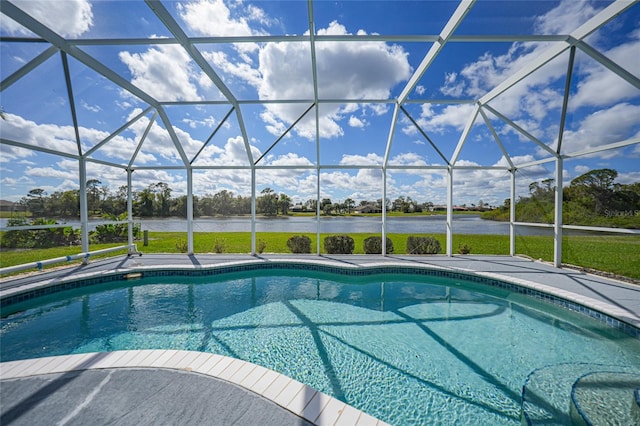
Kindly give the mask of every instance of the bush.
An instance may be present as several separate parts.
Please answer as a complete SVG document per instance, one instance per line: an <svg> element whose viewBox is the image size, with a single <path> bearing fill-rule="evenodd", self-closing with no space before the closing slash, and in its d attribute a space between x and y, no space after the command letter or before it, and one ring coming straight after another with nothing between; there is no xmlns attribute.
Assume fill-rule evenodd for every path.
<svg viewBox="0 0 640 426"><path fill-rule="evenodd" d="M355 246L354 239L347 235L337 235L325 237L324 242L324 247L325 251L329 254L352 254Z"/></svg>
<svg viewBox="0 0 640 426"><path fill-rule="evenodd" d="M94 231L90 231L90 241L94 243L103 243L128 242L128 224L122 223L113 224L113 223L97 225ZM127 220L127 214L125 212L119 216L111 215L104 215L103 218L114 221L123 221ZM141 226L134 224L132 228L133 235L138 235Z"/></svg>
<svg viewBox="0 0 640 426"><path fill-rule="evenodd" d="M1 248L24 248L28 249L37 248L47 248L65 246L78 245L80 241L79 231L75 230L71 227L65 227L61 228L11 230L4 232L0 241ZM54 225L58 223L54 220L44 219L37 219L30 221L21 218L17 219L8 219L7 226L25 226Z"/></svg>
<svg viewBox="0 0 640 426"><path fill-rule="evenodd" d="M256 251L260 254L262 254L266 248L267 244L264 240L260 239L257 242L256 247Z"/></svg>
<svg viewBox="0 0 640 426"><path fill-rule="evenodd" d="M186 253L188 249L188 245L187 242L181 239L178 239L176 243L176 249L181 253Z"/></svg>
<svg viewBox="0 0 640 426"><path fill-rule="evenodd" d="M409 236L407 240L407 254L436 254L441 252L441 248L440 244L438 240L432 237L423 237Z"/></svg>
<svg viewBox="0 0 640 426"><path fill-rule="evenodd" d="M458 250L459 254L469 254L471 251L471 246L470 246L466 244L462 244L458 246Z"/></svg>
<svg viewBox="0 0 640 426"><path fill-rule="evenodd" d="M287 241L287 247L290 249L292 253L311 253L311 240L308 236L300 235L290 237Z"/></svg>
<svg viewBox="0 0 640 426"><path fill-rule="evenodd" d="M220 239L216 238L213 245L213 250L214 252L219 254L224 252L226 247L226 241L224 238Z"/></svg>
<svg viewBox="0 0 640 426"><path fill-rule="evenodd" d="M382 237L378 236L370 236L364 240L364 244L363 246L365 254L382 254ZM393 253L394 249L393 247L393 243L391 239L387 237L386 240L386 254Z"/></svg>

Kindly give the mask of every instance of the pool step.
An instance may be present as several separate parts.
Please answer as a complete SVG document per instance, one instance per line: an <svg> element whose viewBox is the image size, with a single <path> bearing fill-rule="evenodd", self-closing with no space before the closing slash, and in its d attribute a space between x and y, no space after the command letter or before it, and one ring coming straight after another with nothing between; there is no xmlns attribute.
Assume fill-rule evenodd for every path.
<svg viewBox="0 0 640 426"><path fill-rule="evenodd" d="M597 389L588 381L579 386L575 384L582 378L593 376L593 381L600 377L604 385L605 377L610 378L614 375L620 379L625 378L624 383L630 383L636 379L635 386L627 385L622 392L625 396L614 396L614 402L607 398L608 403L617 405L622 404L621 398L627 398L624 402L626 408L623 419L630 419L634 411L631 404L635 388L640 387L640 369L636 368L610 365L583 363L585 364L562 364L545 367L532 371L523 385L522 398L521 421L522 425L572 425L574 411L578 412L573 406L572 397L575 389L579 389L577 395L583 402L579 405L584 412L583 404L592 404L591 399L585 400L585 390ZM615 419L615 423L608 423L624 425L640 423L629 420L625 422L620 421L615 417L621 417L616 410L614 414L609 413L609 420ZM591 424L602 424L595 422Z"/></svg>
<svg viewBox="0 0 640 426"><path fill-rule="evenodd" d="M640 374L622 373L605 373L597 372L588 374L578 379L572 386L570 411L573 424L578 425L586 425L613 424L625 425L640 424L640 417L638 412L637 401L634 394L640 389Z"/></svg>

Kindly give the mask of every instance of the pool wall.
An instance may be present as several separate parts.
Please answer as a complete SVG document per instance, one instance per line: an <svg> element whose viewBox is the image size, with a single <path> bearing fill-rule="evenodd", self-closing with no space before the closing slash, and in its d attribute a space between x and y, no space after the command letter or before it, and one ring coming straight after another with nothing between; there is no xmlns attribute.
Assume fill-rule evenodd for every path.
<svg viewBox="0 0 640 426"><path fill-rule="evenodd" d="M559 290L554 294L544 290L554 290L550 287L543 289L535 283L512 278L508 280L493 273L477 273L429 266L399 265L364 266L360 265L338 265L316 262L282 261L247 261L195 268L178 266L129 268L125 270L101 272L81 275L81 274L48 280L2 290L0 294L0 306L3 310L15 304L66 290L130 279L162 277L202 277L254 271L285 270L307 272L316 272L352 276L369 276L379 274L403 274L464 280L510 291L528 296L586 315L640 340L640 328L609 313L570 299L573 294Z"/></svg>

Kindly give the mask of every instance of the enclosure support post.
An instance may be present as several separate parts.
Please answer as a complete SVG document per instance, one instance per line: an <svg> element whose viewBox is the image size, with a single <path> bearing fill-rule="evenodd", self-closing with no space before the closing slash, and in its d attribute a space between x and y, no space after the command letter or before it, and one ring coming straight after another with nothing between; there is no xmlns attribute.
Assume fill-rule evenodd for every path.
<svg viewBox="0 0 640 426"><path fill-rule="evenodd" d="M255 166L252 166L251 171L251 254L254 255L256 254L256 228L255 224L256 220L256 179Z"/></svg>
<svg viewBox="0 0 640 426"><path fill-rule="evenodd" d="M453 240L452 224L453 218L453 169L450 165L447 170L447 197L446 230L446 254L451 257L453 252L452 246Z"/></svg>
<svg viewBox="0 0 640 426"><path fill-rule="evenodd" d="M130 247L133 245L133 211L132 188L132 170L129 168L127 168L127 212L128 234L128 243Z"/></svg>
<svg viewBox="0 0 640 426"><path fill-rule="evenodd" d="M510 217L509 221L510 227L510 256L515 256L516 249L515 228L515 207L516 203L515 199L516 195L516 172L515 168L510 170L511 176L510 199L509 207L510 209Z"/></svg>
<svg viewBox="0 0 640 426"><path fill-rule="evenodd" d="M321 253L321 242L320 240L321 236L321 232L320 228L321 228L320 216L321 212L320 207L320 174L321 170L318 166L317 171L317 176L316 199L316 232L317 236L316 253L319 256Z"/></svg>
<svg viewBox="0 0 640 426"><path fill-rule="evenodd" d="M554 230L554 267L561 267L562 261L562 229L563 223L562 219L563 189L563 159L559 155L556 159L555 182L556 182L555 195L555 207Z"/></svg>
<svg viewBox="0 0 640 426"><path fill-rule="evenodd" d="M79 197L80 210L81 232L81 242L82 252L87 253L89 252L88 216L87 188L86 185L87 181L86 164L85 158L79 158L79 190L80 188ZM84 264L88 264L88 258L84 257L82 263Z"/></svg>
<svg viewBox="0 0 640 426"><path fill-rule="evenodd" d="M387 175L386 170L384 167L382 170L383 189L382 196L382 243L381 254L386 257L387 254L386 239L386 207L387 185Z"/></svg>
<svg viewBox="0 0 640 426"><path fill-rule="evenodd" d="M194 254L193 228L193 220L194 216L193 207L193 170L189 167L187 170L187 230L188 233L187 238L187 250L188 254Z"/></svg>

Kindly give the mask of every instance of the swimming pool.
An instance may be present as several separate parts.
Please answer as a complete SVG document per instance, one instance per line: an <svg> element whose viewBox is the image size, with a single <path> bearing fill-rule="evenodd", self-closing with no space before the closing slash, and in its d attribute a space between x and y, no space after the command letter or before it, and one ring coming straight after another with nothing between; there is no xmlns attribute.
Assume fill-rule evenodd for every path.
<svg viewBox="0 0 640 426"><path fill-rule="evenodd" d="M512 291L454 278L400 274L349 276L316 272L273 269L205 277L153 277L134 281L99 284L53 294L8 307L16 312L1 320L1 361L53 355L126 349L182 349L219 353L260 364L294 378L392 424L520 424L522 387L533 372L554 368L556 378L576 366L605 365L626 371L640 372L640 341L590 318Z"/></svg>

